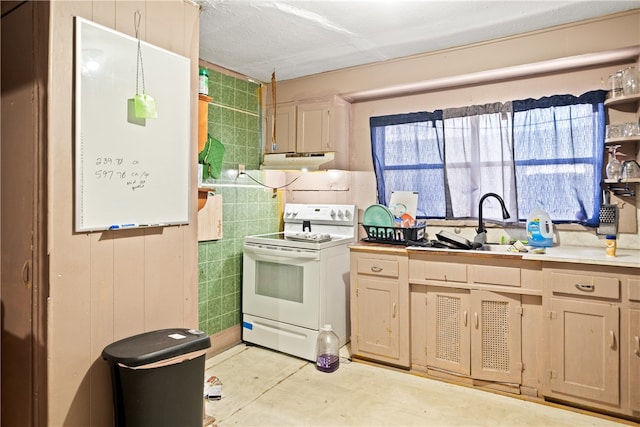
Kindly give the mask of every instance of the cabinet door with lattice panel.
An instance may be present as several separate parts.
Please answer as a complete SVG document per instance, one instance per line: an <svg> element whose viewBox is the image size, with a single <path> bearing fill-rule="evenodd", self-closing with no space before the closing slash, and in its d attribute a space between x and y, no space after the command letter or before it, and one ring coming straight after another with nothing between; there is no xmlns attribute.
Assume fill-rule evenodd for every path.
<svg viewBox="0 0 640 427"><path fill-rule="evenodd" d="M519 384L521 382L522 370L521 318L522 314L520 295L474 290L471 293L471 343L472 355L471 376L475 379Z"/></svg>
<svg viewBox="0 0 640 427"><path fill-rule="evenodd" d="M431 367L468 376L470 375L470 358L471 354L469 329L470 319L469 301L470 291L463 289L429 286L427 290L427 365Z"/></svg>

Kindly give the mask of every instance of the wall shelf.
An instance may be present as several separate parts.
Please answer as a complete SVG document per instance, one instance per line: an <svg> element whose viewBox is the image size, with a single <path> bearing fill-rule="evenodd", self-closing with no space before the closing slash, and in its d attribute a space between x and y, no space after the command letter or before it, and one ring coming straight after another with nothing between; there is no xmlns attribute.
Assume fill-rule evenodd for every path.
<svg viewBox="0 0 640 427"><path fill-rule="evenodd" d="M615 138L609 138L605 140L605 145L609 145L620 144L625 143L636 142L640 141L640 135L636 136L619 137Z"/></svg>
<svg viewBox="0 0 640 427"><path fill-rule="evenodd" d="M632 178L628 179L615 180L611 179L605 179L602 181L606 184L616 184L635 183L640 183L640 178Z"/></svg>
<svg viewBox="0 0 640 427"><path fill-rule="evenodd" d="M640 93L636 94L616 97L605 100L604 105L606 107L614 107L617 105L622 105L640 101Z"/></svg>

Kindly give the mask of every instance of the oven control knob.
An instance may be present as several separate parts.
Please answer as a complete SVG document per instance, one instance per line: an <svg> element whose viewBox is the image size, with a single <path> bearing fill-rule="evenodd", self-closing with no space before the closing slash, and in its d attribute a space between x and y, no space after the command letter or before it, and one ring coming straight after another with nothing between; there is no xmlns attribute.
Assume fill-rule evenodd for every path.
<svg viewBox="0 0 640 427"><path fill-rule="evenodd" d="M333 219L336 215L336 212L332 209L331 208L330 215Z"/></svg>
<svg viewBox="0 0 640 427"><path fill-rule="evenodd" d="M348 210L345 211L345 216L346 218L350 218L351 216L351 212Z"/></svg>
<svg viewBox="0 0 640 427"><path fill-rule="evenodd" d="M339 218L343 218L344 216L344 214L342 210L338 210L338 216Z"/></svg>

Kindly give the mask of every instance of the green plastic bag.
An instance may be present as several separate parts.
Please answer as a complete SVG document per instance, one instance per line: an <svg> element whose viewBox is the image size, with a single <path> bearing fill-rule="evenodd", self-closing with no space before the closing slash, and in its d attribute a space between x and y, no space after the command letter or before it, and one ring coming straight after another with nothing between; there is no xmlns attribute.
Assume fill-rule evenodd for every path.
<svg viewBox="0 0 640 427"><path fill-rule="evenodd" d="M224 145L218 140L208 135L208 139L203 150L199 153L198 160L199 163L204 165L203 170L203 179L206 179L210 177L217 179L220 177L225 149Z"/></svg>

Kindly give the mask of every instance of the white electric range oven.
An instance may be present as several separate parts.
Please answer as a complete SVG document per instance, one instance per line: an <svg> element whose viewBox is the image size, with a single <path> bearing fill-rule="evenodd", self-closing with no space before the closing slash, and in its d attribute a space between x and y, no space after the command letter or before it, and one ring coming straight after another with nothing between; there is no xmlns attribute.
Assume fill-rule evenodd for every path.
<svg viewBox="0 0 640 427"><path fill-rule="evenodd" d="M343 345L348 341L350 332L349 311L349 244L355 241L357 229L356 205L318 204L286 204L283 214L285 232L250 236L245 237L243 249L242 324L242 340L312 361L316 358L315 349L319 328L330 323Z"/></svg>

